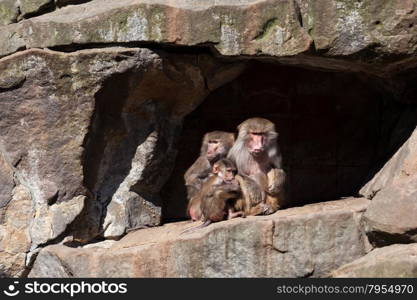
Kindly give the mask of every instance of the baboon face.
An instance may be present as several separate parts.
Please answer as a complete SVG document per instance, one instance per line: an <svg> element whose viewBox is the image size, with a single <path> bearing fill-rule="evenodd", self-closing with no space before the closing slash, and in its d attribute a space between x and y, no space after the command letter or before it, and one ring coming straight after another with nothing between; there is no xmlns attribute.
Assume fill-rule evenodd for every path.
<svg viewBox="0 0 417 300"><path fill-rule="evenodd" d="M277 137L277 133L275 131L275 127L273 123L268 120L260 118L253 118L245 121L239 127L239 138L243 138L246 149L249 153L254 156L258 156L268 150L271 141Z"/></svg>
<svg viewBox="0 0 417 300"><path fill-rule="evenodd" d="M208 144L206 156L209 161L214 160L219 157L225 154L225 149L221 142L217 139L212 139L208 141Z"/></svg>
<svg viewBox="0 0 417 300"><path fill-rule="evenodd" d="M231 161L227 159L223 159L213 165L213 170L212 172L218 176L226 183L232 183L234 180L237 173L237 170L235 165Z"/></svg>
<svg viewBox="0 0 417 300"><path fill-rule="evenodd" d="M248 150L251 154L256 156L265 151L266 145L266 138L265 133L261 132L259 132L249 131L248 136L246 142L246 146Z"/></svg>
<svg viewBox="0 0 417 300"><path fill-rule="evenodd" d="M214 131L206 134L203 141L202 151L202 155L206 156L207 160L211 161L215 161L226 156L228 152L232 146L234 142L234 134L230 133L218 131Z"/></svg>

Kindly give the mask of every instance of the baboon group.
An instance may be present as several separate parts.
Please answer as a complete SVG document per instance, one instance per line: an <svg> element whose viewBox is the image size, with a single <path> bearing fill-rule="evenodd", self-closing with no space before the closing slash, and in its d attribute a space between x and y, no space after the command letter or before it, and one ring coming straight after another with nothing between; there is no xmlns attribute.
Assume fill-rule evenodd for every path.
<svg viewBox="0 0 417 300"><path fill-rule="evenodd" d="M202 220L203 224L198 227L203 227L212 223L241 216L270 214L275 212L283 205L284 197L284 184L286 175L282 167L282 159L277 140L278 135L273 122L263 118L249 118L238 126L238 135L236 140L234 133L215 131L207 133L204 136L199 157L187 171L184 176L188 201L187 213L193 221Z"/></svg>

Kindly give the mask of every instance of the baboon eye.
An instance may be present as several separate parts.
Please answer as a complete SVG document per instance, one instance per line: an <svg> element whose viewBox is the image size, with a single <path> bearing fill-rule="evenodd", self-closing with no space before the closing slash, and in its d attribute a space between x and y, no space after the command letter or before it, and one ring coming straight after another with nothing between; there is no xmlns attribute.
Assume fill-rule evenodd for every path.
<svg viewBox="0 0 417 300"><path fill-rule="evenodd" d="M209 143L213 144L217 144L220 142L217 140L210 140Z"/></svg>

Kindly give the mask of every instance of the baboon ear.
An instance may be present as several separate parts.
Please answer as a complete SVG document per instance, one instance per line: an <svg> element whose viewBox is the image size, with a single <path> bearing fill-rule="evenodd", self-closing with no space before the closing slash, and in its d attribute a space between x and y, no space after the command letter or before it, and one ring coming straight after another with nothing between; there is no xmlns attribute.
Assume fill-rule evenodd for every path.
<svg viewBox="0 0 417 300"><path fill-rule="evenodd" d="M212 168L212 171L214 174L218 174L219 172L219 165L216 163L215 163Z"/></svg>
<svg viewBox="0 0 417 300"><path fill-rule="evenodd" d="M271 139L275 139L279 137L279 133L275 131L273 131L269 133Z"/></svg>
<svg viewBox="0 0 417 300"><path fill-rule="evenodd" d="M243 122L241 123L237 126L238 133L239 132L242 126L242 124L245 122Z"/></svg>

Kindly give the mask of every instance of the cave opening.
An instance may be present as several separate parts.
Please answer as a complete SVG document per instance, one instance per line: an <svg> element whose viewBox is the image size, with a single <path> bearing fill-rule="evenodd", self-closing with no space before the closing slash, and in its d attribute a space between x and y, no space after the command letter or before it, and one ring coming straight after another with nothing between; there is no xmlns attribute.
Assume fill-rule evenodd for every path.
<svg viewBox="0 0 417 300"><path fill-rule="evenodd" d="M275 122L279 134L279 143L283 157L283 166L287 174L287 188L290 199L290 206L294 206L339 199L345 197L358 196L358 191L384 164L407 139L416 125L416 105L395 100L394 93L384 88L384 82L375 77L360 73L334 72L301 68L257 61L251 61L240 75L232 81L211 92L202 104L185 117L178 145L178 153L175 166L171 176L161 191L163 222L185 219L187 203L183 177L186 170L198 156L203 135L207 132L217 130L235 132L238 124L250 117L263 117Z"/></svg>

